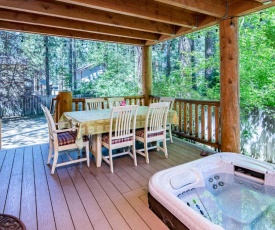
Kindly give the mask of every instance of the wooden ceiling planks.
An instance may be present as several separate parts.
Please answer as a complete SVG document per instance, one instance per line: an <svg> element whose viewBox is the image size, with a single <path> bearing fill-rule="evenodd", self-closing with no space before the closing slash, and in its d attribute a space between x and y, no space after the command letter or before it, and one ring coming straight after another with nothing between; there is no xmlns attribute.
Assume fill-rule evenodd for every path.
<svg viewBox="0 0 275 230"><path fill-rule="evenodd" d="M223 19L243 15L261 10L275 5L275 0L195 0L121 0L11 0L0 0L0 28L4 30L21 31L59 36L70 37L128 44L141 46L154 44L210 26L217 24Z"/></svg>

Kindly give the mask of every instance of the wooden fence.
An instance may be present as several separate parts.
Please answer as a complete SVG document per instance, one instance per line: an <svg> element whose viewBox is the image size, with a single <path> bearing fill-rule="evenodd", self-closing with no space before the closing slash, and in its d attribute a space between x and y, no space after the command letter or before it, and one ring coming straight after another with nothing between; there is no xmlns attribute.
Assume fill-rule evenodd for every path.
<svg viewBox="0 0 275 230"><path fill-rule="evenodd" d="M48 107L49 107L52 100L52 97L48 96L32 95L30 96L22 97L18 99L18 98L11 99L8 101L0 104L0 110L1 116L5 118L16 117L20 117L34 115L39 115L43 114L43 112L40 105L42 104Z"/></svg>

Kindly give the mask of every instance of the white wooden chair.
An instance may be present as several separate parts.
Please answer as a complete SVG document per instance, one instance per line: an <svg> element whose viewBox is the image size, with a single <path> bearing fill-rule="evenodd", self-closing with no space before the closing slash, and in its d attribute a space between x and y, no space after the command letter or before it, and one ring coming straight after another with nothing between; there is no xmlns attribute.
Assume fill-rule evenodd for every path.
<svg viewBox="0 0 275 230"><path fill-rule="evenodd" d="M173 110L173 107L175 98L169 97L160 97L159 103L160 102L169 102L170 104L169 109L172 110ZM169 132L169 138L165 139L168 140L170 140L171 143L173 143L172 134L172 128L170 123L167 123L167 129Z"/></svg>
<svg viewBox="0 0 275 230"><path fill-rule="evenodd" d="M113 107L112 109L110 123L110 128L109 133L102 135L102 145L109 149L109 155L107 156L102 155L102 159L110 165L110 170L113 174L113 157L129 154L134 160L134 165L137 166L136 152L135 147L135 133L136 121L137 111L138 105L132 105L130 106L125 106ZM123 152L113 155L111 150L123 148ZM132 154L130 151L130 146L132 146ZM128 147L127 151L122 147Z"/></svg>
<svg viewBox="0 0 275 230"><path fill-rule="evenodd" d="M117 98L107 98L108 108L111 109L114 107L120 106L120 103L125 100L124 99L123 97L119 97Z"/></svg>
<svg viewBox="0 0 275 230"><path fill-rule="evenodd" d="M77 132L76 128L71 128L59 130L55 127L62 123L63 125L66 123L71 124L68 122L54 123L54 121L51 115L49 110L45 106L41 105L43 111L46 117L48 125L49 133L49 145L50 145L47 164L50 164L51 159L53 158L52 168L51 170L51 174L54 174L56 166L57 167L58 167L74 163L85 161L87 162L87 164L88 168L90 164L89 151L89 140L88 136L84 136L83 138L83 142L85 146L86 152L86 157L81 158L75 159L75 160L71 158L69 154L67 154L69 161L60 163L57 163L58 161L59 154L60 152L69 150L74 149L78 149L77 145L75 143Z"/></svg>
<svg viewBox="0 0 275 230"><path fill-rule="evenodd" d="M144 143L144 149L139 149L135 151L146 158L146 163L149 163L149 159L148 150L151 149L157 148L157 150L161 149L164 153L166 158L168 158L167 148L166 143L166 133L167 117L170 103L168 102L162 102L158 103L150 103L149 108L146 116L145 127L144 129L140 129L136 130L136 140ZM155 142L159 142L157 141L162 141L163 143L163 147L161 147L157 144L153 146L149 147L148 148L148 143Z"/></svg>
<svg viewBox="0 0 275 230"><path fill-rule="evenodd" d="M105 99L103 98L87 98L89 99L85 99L85 110L93 110L104 109L104 107Z"/></svg>

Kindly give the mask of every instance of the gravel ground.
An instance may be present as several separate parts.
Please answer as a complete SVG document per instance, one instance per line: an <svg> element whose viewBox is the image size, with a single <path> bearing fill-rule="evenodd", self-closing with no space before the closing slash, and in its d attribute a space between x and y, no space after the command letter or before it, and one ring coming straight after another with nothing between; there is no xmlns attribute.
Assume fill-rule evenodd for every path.
<svg viewBox="0 0 275 230"><path fill-rule="evenodd" d="M7 119L3 118L2 123L2 149L14 148L29 145L44 143L48 143L48 131L46 119L44 116L30 116L32 117L12 118Z"/></svg>

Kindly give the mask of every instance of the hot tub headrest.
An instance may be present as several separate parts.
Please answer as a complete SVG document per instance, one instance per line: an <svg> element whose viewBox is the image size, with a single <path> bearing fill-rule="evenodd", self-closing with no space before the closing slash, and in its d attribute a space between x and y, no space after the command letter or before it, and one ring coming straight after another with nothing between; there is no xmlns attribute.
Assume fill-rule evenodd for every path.
<svg viewBox="0 0 275 230"><path fill-rule="evenodd" d="M192 184L196 182L197 181L197 177L195 173L189 170L185 170L187 171L181 172L181 173L171 177L170 179L170 183L173 188L175 189L179 189L190 184Z"/></svg>

